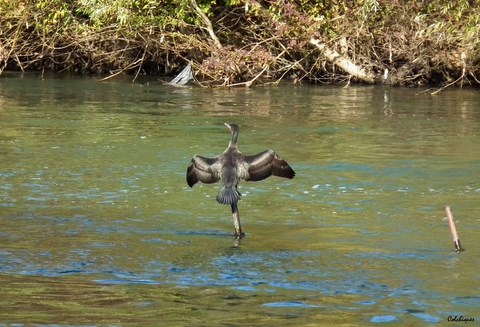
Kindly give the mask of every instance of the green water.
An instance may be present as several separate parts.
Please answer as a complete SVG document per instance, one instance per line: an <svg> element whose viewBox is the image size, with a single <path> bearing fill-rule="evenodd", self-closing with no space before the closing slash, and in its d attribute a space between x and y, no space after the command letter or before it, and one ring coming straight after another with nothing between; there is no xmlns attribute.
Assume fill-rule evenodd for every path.
<svg viewBox="0 0 480 327"><path fill-rule="evenodd" d="M89 78L23 76L3 73L0 82L0 325L191 326L329 326L402 325L466 325L448 321L448 317L475 318L467 326L477 325L480 320L480 280L478 239L480 214L480 92L472 90L450 90L436 97L417 90L368 87L287 86L247 89L168 88L153 80L148 84L132 84L128 81L99 82ZM243 153L254 154L270 147L288 161L298 174L292 181L273 177L262 182L241 184L243 199L239 206L243 229L247 235L238 245L234 240L230 209L215 202L219 185L196 185L192 190L185 183L185 170L193 154L215 156L226 148L230 135L223 122L235 122L241 126L239 145ZM446 205L452 206L464 252L455 253L444 211Z"/></svg>

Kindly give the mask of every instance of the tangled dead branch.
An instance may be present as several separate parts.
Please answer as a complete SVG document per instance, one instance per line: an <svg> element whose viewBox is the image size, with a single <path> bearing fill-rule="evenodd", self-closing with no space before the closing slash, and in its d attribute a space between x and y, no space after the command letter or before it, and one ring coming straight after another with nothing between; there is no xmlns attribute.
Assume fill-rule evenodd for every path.
<svg viewBox="0 0 480 327"><path fill-rule="evenodd" d="M88 15L79 17L74 11L71 16L72 24L47 24L49 12L42 13L44 21L37 19L38 25L32 25L31 13L38 9L32 2L16 8L9 2L0 5L0 13L4 16L0 23L0 73L5 70L46 70L91 73L112 78L121 74L131 74L134 81L140 74L157 75L177 74L187 63L191 64L198 80L205 86L248 86L290 79L296 82L308 81L325 83L359 81L365 83L386 83L392 85L412 85L443 84L439 91L452 85L479 84L480 56L478 35L480 31L480 5L471 5L467 8L456 8L458 16L434 14L412 2L409 6L394 2L367 1L341 5L331 2L319 6L317 2L304 1L305 6L299 6L292 2L256 1L240 2L236 5L220 6L190 0L185 3L191 12L188 16L190 20L163 26L153 24L123 25L115 21L106 25L96 26ZM454 17L461 17L468 22L467 26L460 20ZM53 7L64 2L50 2Z"/></svg>

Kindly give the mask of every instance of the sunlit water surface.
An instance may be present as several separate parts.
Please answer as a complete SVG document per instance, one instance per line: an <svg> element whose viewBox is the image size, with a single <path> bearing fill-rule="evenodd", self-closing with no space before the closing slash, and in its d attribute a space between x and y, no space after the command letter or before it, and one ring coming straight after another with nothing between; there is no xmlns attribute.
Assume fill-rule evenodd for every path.
<svg viewBox="0 0 480 327"><path fill-rule="evenodd" d="M140 326L179 325L200 326L243 325L286 326L349 325L356 326L390 324L417 326L428 324L453 326L448 320L461 316L480 322L479 222L480 218L480 92L472 90L450 90L435 97L417 90L374 87L285 86L247 89L170 88L154 80L147 84L124 81L99 82L94 79L3 74L0 81L0 325L79 325ZM288 161L298 174L292 181L274 177L258 183L242 183L240 191L245 195L239 207L246 236L238 245L233 238L230 208L215 203L218 185L196 185L192 190L185 183L185 169L194 153L213 156L223 152L230 135L223 122L235 122L241 126L240 149L251 155L270 147ZM464 252L455 253L444 211L446 205L452 206Z"/></svg>

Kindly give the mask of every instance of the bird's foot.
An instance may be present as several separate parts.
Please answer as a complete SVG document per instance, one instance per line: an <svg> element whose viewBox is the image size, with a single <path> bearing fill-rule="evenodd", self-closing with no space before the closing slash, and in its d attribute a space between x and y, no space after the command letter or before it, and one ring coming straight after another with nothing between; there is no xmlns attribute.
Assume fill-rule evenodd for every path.
<svg viewBox="0 0 480 327"><path fill-rule="evenodd" d="M240 239L246 236L246 234L244 232L240 231L241 232L235 231L234 235L236 239Z"/></svg>
<svg viewBox="0 0 480 327"><path fill-rule="evenodd" d="M240 233L235 232L234 234L235 238L234 240L233 247L237 248L240 247L240 244L243 237L245 237L246 234L242 232Z"/></svg>

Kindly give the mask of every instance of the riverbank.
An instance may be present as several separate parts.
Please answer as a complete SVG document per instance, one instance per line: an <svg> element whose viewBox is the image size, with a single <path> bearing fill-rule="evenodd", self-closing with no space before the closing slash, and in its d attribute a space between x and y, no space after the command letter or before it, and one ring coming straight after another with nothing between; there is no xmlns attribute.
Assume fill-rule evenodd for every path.
<svg viewBox="0 0 480 327"><path fill-rule="evenodd" d="M127 74L134 80L140 75L176 75L190 62L198 83L204 86L249 86L288 80L294 83L358 83L415 86L433 85L442 89L449 86L480 85L480 4L470 1L431 1L427 4L421 1L388 1L368 0L349 3L326 1L319 3L312 1L232 1L227 3L211 1L164 1L142 0L91 1L79 0L69 1L18 0L0 3L0 75L4 70L72 72L112 76Z"/></svg>

